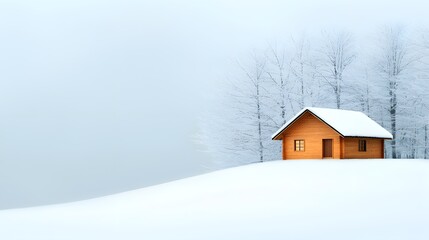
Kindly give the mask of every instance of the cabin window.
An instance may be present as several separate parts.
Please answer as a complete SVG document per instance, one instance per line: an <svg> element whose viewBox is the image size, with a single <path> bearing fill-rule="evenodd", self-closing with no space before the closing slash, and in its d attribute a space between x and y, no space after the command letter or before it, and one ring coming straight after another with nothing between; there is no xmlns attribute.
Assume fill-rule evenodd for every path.
<svg viewBox="0 0 429 240"><path fill-rule="evenodd" d="M294 147L295 151L304 151L304 140L295 140L294 143Z"/></svg>
<svg viewBox="0 0 429 240"><path fill-rule="evenodd" d="M362 152L366 152L366 140L359 140L359 151Z"/></svg>

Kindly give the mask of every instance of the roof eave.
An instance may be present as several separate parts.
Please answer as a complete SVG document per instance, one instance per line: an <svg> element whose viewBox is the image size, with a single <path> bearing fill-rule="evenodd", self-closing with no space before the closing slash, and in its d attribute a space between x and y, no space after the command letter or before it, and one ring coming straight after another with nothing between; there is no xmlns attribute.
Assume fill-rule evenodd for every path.
<svg viewBox="0 0 429 240"><path fill-rule="evenodd" d="M393 140L393 138L389 137L382 137L366 136L343 136L346 138L369 138L378 139Z"/></svg>
<svg viewBox="0 0 429 240"><path fill-rule="evenodd" d="M303 111L298 115L287 125L282 127L282 130L277 133L276 135L272 136L272 140L282 140L282 138L279 138L283 133L286 129L298 120L305 112L309 111L310 110L306 109Z"/></svg>

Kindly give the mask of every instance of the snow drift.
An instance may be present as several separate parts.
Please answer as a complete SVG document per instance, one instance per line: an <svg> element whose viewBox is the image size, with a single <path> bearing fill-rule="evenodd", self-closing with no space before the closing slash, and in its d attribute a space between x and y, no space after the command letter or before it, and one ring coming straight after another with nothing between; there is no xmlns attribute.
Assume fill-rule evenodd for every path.
<svg viewBox="0 0 429 240"><path fill-rule="evenodd" d="M333 160L309 161L278 161L233 168L156 186L95 199L71 203L23 209L17 209L0 211L0 239L12 240L17 239L47 240L74 239L78 240L95 239L175 239L198 240L217 239L318 239L340 240L349 239L429 239L429 160Z"/></svg>

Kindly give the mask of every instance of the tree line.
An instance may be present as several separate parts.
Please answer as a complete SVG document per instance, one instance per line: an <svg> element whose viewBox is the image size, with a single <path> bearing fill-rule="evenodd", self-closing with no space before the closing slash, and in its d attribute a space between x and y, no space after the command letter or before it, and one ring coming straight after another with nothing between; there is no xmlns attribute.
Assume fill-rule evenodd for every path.
<svg viewBox="0 0 429 240"><path fill-rule="evenodd" d="M218 99L218 106L203 118L199 139L212 154L217 167L230 166L254 162L262 162L281 158L281 142L271 141L271 135L300 110L305 107L327 107L362 111L391 132L393 136L393 141L385 141L385 156L391 158L429 158L429 116L428 112L429 68L429 34L424 31L412 31L404 27L381 27L377 33L365 38L358 38L348 31L326 31L311 37L303 35L281 44L270 44L265 50L252 53L249 58L237 63L240 74L229 80L223 89L223 93Z"/></svg>

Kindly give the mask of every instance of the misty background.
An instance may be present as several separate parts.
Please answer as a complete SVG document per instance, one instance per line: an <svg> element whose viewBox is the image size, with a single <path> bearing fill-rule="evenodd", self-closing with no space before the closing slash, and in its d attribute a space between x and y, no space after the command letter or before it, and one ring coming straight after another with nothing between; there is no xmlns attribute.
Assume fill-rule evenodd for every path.
<svg viewBox="0 0 429 240"><path fill-rule="evenodd" d="M206 164L213 156L195 139L200 131L200 117L216 103L216 89L220 89L223 81L241 71L236 65L237 59L247 58L250 52L307 32L314 33L326 29L344 29L360 37L360 43L381 25L398 24L417 28L427 26L429 20L426 15L427 4L420 1L309 1L113 1L42 1L0 0L0 208L11 208L78 200L139 188L210 171Z"/></svg>

